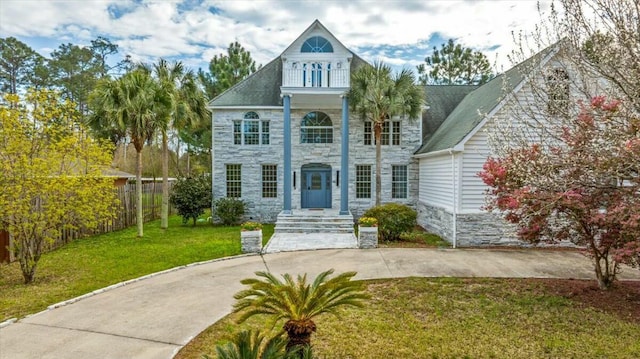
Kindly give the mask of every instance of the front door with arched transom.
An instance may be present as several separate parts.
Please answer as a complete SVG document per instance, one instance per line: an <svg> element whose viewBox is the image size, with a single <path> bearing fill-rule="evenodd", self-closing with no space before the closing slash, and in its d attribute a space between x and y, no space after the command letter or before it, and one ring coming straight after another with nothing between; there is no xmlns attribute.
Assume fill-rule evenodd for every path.
<svg viewBox="0 0 640 359"><path fill-rule="evenodd" d="M319 164L308 164L302 166L301 173L301 208L331 208L331 168L329 165Z"/></svg>

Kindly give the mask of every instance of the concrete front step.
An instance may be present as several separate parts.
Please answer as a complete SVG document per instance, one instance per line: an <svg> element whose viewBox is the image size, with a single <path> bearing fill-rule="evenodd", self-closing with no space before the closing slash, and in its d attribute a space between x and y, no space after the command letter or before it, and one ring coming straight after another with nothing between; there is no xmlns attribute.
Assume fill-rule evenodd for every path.
<svg viewBox="0 0 640 359"><path fill-rule="evenodd" d="M263 249L263 253L271 253L287 251L311 250L344 248L357 248L357 239L353 233L275 233L271 238L269 242Z"/></svg>
<svg viewBox="0 0 640 359"><path fill-rule="evenodd" d="M302 222L300 221L309 222L329 222L344 223L348 222L354 224L353 217L349 216L335 217L319 217L287 216L278 216L277 222Z"/></svg>
<svg viewBox="0 0 640 359"><path fill-rule="evenodd" d="M285 223L280 222L276 222L276 227L296 227L319 228L353 228L353 223L345 222L283 222Z"/></svg>
<svg viewBox="0 0 640 359"><path fill-rule="evenodd" d="M342 233L349 234L349 233L353 234L354 232L353 228L349 229L343 228L314 228L294 227L289 228L277 228L274 233L319 233L317 234L326 233Z"/></svg>
<svg viewBox="0 0 640 359"><path fill-rule="evenodd" d="M277 219L275 229L276 234L282 233L293 234L325 234L329 233L336 234L348 234L353 235L354 231L354 221L352 215L340 215L337 210L326 209L324 210L296 210L294 214L280 214Z"/></svg>

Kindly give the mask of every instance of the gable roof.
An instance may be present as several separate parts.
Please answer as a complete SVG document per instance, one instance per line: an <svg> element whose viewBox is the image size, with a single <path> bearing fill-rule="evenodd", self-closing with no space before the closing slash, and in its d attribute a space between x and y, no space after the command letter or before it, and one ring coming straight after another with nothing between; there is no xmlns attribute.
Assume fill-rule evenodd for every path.
<svg viewBox="0 0 640 359"><path fill-rule="evenodd" d="M415 154L424 154L453 148L458 145L486 119L486 115L497 109L505 97L518 89L531 71L535 68L547 62L550 55L557 53L557 46L550 46L481 86L469 93L447 117L432 136L418 149Z"/></svg>
<svg viewBox="0 0 640 359"><path fill-rule="evenodd" d="M427 85L424 90L425 94L425 104L428 108L423 112L422 121L422 143L426 143L429 139L437 130L451 113L464 98L468 94L479 87L478 85Z"/></svg>
<svg viewBox="0 0 640 359"><path fill-rule="evenodd" d="M327 34L331 43L334 43L347 50L353 54L353 52L351 51L341 42L316 18L313 23L298 36L282 53L283 54L289 52L296 43L300 40L308 37L310 33L319 28L319 29Z"/></svg>
<svg viewBox="0 0 640 359"><path fill-rule="evenodd" d="M242 106L282 106L282 101L280 97L282 82L282 55L280 55L254 73L223 92L217 96L208 103L207 108ZM352 51L347 49L353 56L350 63L350 71L352 72L361 66L368 63L357 55ZM302 36L318 26L330 33L317 19L305 31Z"/></svg>

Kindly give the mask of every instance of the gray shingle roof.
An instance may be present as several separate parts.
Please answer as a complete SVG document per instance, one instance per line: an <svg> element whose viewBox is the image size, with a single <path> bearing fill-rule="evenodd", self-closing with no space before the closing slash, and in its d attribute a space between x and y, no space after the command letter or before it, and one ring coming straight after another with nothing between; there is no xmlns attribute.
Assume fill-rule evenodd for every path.
<svg viewBox="0 0 640 359"><path fill-rule="evenodd" d="M281 106L280 92L280 88L282 81L282 62L279 56L257 71L235 85L220 94L209 102L209 107L230 106Z"/></svg>
<svg viewBox="0 0 640 359"><path fill-rule="evenodd" d="M425 87L425 104L429 107L423 112L422 121L422 132L423 144L427 141L442 124L449 115L464 98L469 93L480 86L475 85L429 85Z"/></svg>
<svg viewBox="0 0 640 359"><path fill-rule="evenodd" d="M415 153L422 154L453 148L481 123L485 115L493 110L507 94L513 92L518 85L524 80L526 74L532 71L556 46L551 46L512 68L466 95L438 128Z"/></svg>

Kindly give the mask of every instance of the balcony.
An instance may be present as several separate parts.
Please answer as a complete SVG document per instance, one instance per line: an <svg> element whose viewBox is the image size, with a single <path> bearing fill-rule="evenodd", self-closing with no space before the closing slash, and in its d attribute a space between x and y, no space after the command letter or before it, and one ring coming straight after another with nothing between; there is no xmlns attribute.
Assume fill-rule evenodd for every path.
<svg viewBox="0 0 640 359"><path fill-rule="evenodd" d="M340 88L344 89L350 87L350 75L349 68L338 68L330 63L312 62L306 63L295 63L289 68L283 69L283 83L282 87L289 88L305 88L317 90L323 89Z"/></svg>

